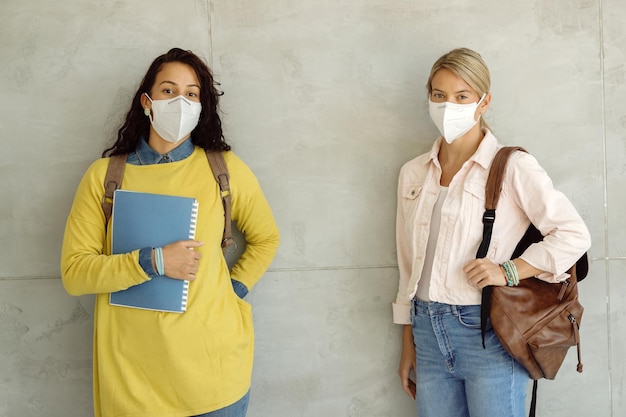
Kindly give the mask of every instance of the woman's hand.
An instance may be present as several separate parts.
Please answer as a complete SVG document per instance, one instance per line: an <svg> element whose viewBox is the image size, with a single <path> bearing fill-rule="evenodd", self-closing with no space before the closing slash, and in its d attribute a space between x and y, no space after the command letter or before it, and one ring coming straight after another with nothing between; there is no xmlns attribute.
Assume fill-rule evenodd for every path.
<svg viewBox="0 0 626 417"><path fill-rule="evenodd" d="M480 289L490 285L495 286L503 286L507 285L507 279L505 274L500 265L497 264L486 258L482 258L480 259L475 259L469 262L463 269L467 276L469 283Z"/></svg>
<svg viewBox="0 0 626 417"><path fill-rule="evenodd" d="M404 325L402 339L402 350L399 369L398 372L402 382L402 386L404 390L411 398L415 400L416 394L416 384L411 378L411 371L415 372L416 366L416 352L413 338L412 325Z"/></svg>
<svg viewBox="0 0 626 417"><path fill-rule="evenodd" d="M203 245L205 243L192 240L178 241L167 245L162 248L163 256L164 271L166 276L171 278L191 281L195 279L199 264L202 254L194 249Z"/></svg>

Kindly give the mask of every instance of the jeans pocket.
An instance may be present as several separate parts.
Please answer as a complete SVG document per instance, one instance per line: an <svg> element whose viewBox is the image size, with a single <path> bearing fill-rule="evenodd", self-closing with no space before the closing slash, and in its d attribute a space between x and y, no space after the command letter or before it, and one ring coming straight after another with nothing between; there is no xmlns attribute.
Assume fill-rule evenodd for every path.
<svg viewBox="0 0 626 417"><path fill-rule="evenodd" d="M464 306L458 307L458 319L461 324L466 327L476 329L480 328L481 321L480 314L481 309L480 305Z"/></svg>

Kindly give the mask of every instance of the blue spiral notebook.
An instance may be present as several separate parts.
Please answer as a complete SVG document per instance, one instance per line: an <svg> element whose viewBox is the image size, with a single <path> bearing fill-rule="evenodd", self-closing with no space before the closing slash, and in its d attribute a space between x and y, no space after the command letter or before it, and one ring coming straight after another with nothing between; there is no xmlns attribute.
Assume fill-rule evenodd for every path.
<svg viewBox="0 0 626 417"><path fill-rule="evenodd" d="M112 254L120 254L147 247L160 247L176 241L194 239L198 212L198 202L194 198L146 193L124 190L116 190L114 194L112 217ZM170 278L162 275L130 288L110 294L110 305L151 310L182 313L187 307L189 281Z"/></svg>

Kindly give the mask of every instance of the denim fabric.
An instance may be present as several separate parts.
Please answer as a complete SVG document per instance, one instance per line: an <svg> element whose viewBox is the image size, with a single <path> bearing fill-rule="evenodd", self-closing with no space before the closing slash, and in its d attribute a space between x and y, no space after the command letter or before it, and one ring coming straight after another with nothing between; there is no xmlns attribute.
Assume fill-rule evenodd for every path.
<svg viewBox="0 0 626 417"><path fill-rule="evenodd" d="M221 409L211 412L200 415L194 416L192 417L245 417L246 415L249 402L249 391L242 398L235 403L231 405Z"/></svg>
<svg viewBox="0 0 626 417"><path fill-rule="evenodd" d="M195 146L192 142L192 138L190 137L168 153L161 155L152 148L149 145L145 138L141 138L138 143L135 152L130 153L127 158L127 163L135 165L147 165L172 162L180 161L188 157L193 153Z"/></svg>
<svg viewBox="0 0 626 417"><path fill-rule="evenodd" d="M416 381L417 389L416 398L418 417L525 417L526 388L530 379L526 370L507 353L489 324L485 340L486 350L482 345L480 322L480 305L460 306L414 300L411 317L416 351Z"/></svg>
<svg viewBox="0 0 626 417"><path fill-rule="evenodd" d="M234 290L238 297L242 299L247 295L249 290L248 289L244 284L236 280L232 279L231 278L231 282Z"/></svg>
<svg viewBox="0 0 626 417"><path fill-rule="evenodd" d="M153 278L159 274L157 272L153 266L152 261L152 247L141 248L139 254L139 263L142 268L147 275L151 278Z"/></svg>

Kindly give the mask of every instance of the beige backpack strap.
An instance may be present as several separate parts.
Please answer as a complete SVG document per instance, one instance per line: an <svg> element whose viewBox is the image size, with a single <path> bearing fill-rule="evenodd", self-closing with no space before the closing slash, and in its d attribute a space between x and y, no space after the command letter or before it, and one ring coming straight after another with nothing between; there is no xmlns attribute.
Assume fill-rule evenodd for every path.
<svg viewBox="0 0 626 417"><path fill-rule="evenodd" d="M105 216L105 225L107 225L112 213L113 200L114 190L121 188L121 185L124 173L127 156L127 154L111 155L109 162L104 183L105 194L104 194L101 205Z"/></svg>
<svg viewBox="0 0 626 417"><path fill-rule="evenodd" d="M234 244L236 250L236 243L232 236L231 223L231 193L229 183L229 175L223 152L210 150L206 149L206 154L212 171L216 181L220 188L220 194L222 199L224 210L224 231L221 245L224 251L231 245Z"/></svg>

